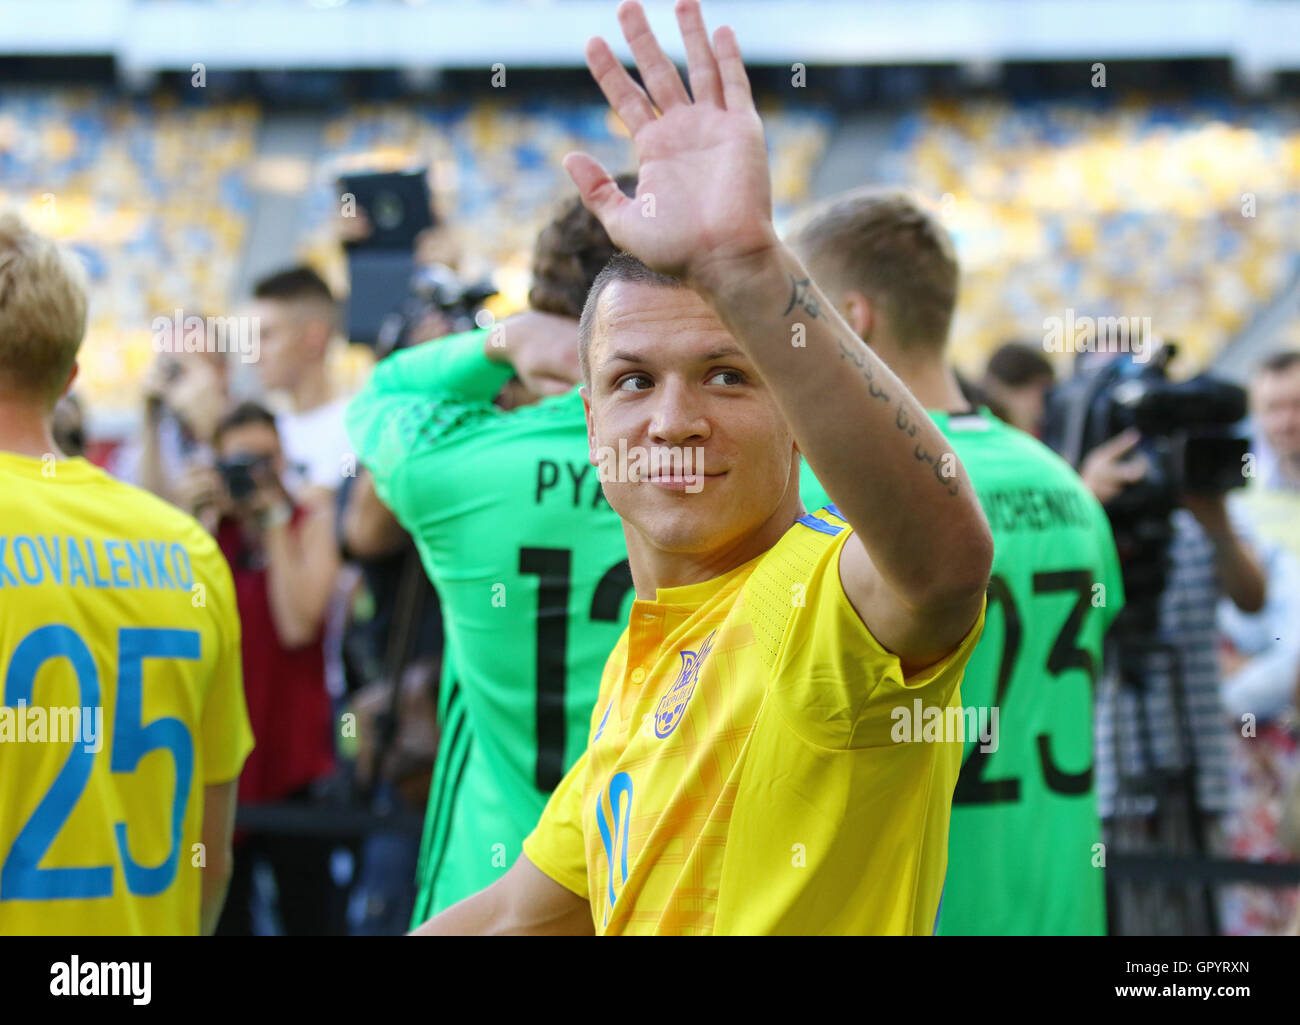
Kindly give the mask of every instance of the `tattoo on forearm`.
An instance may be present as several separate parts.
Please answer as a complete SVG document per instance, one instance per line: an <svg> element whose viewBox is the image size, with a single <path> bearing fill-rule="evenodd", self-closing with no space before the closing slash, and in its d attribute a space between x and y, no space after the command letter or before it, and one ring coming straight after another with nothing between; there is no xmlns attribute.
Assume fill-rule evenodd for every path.
<svg viewBox="0 0 1300 1025"><path fill-rule="evenodd" d="M915 437L917 430L917 425L911 422L905 407L901 405L897 408L896 419L896 426L910 437Z"/></svg>
<svg viewBox="0 0 1300 1025"><path fill-rule="evenodd" d="M873 398L889 402L890 398L887 392L876 383L874 373L861 352L854 352L845 345L842 339L837 339L841 354L841 358L848 361L857 367L868 384L869 395Z"/></svg>
<svg viewBox="0 0 1300 1025"><path fill-rule="evenodd" d="M914 451L914 457L919 461L930 463L936 479L943 485L950 496L956 496L960 490L956 481L945 474L941 460L936 459L927 452L918 442Z"/></svg>
<svg viewBox="0 0 1300 1025"><path fill-rule="evenodd" d="M792 293L789 303L782 315L788 315L796 305L800 306L809 316L815 319L820 316L820 306L813 292L811 279L807 278L799 280L790 275L792 283Z"/></svg>
<svg viewBox="0 0 1300 1025"><path fill-rule="evenodd" d="M949 474L945 472L944 460L936 458L925 449L919 440L915 446L913 454L916 461L928 463L931 467L937 480L944 486L950 496L956 496L959 492L958 482ZM910 438L915 438L919 427L911 418L905 406L900 403L896 410L895 426Z"/></svg>
<svg viewBox="0 0 1300 1025"><path fill-rule="evenodd" d="M841 357L855 366L867 382L869 396L889 403L890 395L876 383L875 375L864 353L850 349L842 339L837 338ZM937 480L943 485L950 496L955 496L961 491L956 480L946 468L943 458L934 458L918 440L913 453L916 460L930 465ZM910 438L915 438L918 432L918 424L914 421L905 405L900 402L896 409L895 426Z"/></svg>

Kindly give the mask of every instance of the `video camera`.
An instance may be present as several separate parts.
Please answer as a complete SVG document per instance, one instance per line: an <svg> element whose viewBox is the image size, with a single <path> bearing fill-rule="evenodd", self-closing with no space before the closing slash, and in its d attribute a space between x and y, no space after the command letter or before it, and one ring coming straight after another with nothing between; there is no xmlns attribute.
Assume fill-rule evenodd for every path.
<svg viewBox="0 0 1300 1025"><path fill-rule="evenodd" d="M1145 364L1124 353L1097 368L1083 371L1056 387L1048 396L1043 441L1078 469L1090 451L1126 429L1135 428L1142 434L1133 452L1146 458L1148 473L1105 505L1120 557L1127 603L1115 625L1120 637L1147 638L1156 632L1159 598L1166 584L1168 546L1173 534L1170 516L1184 495L1216 495L1245 485L1242 465L1250 443L1233 429L1246 415L1246 392L1239 386L1204 373L1182 383L1169 380L1167 367L1177 350L1173 343L1165 343Z"/></svg>
<svg viewBox="0 0 1300 1025"><path fill-rule="evenodd" d="M476 317L486 299L498 293L489 281L464 282L449 268L441 263L418 268L410 277L408 295L398 309L385 316L381 322L375 343L376 356L381 359L399 349L427 340L414 334L420 323L431 313L439 313L449 323L451 334L466 331L478 326Z"/></svg>

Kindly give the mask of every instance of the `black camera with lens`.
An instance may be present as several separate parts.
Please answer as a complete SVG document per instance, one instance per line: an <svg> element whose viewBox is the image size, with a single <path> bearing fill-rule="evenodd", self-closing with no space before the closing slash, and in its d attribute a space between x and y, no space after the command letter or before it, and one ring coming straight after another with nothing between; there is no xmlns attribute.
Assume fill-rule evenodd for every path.
<svg viewBox="0 0 1300 1025"><path fill-rule="evenodd" d="M1250 442L1235 429L1247 412L1246 392L1239 386L1206 373L1181 382L1170 381L1167 368L1177 349L1167 342L1144 364L1127 352L1096 368L1084 370L1056 387L1048 396L1043 441L1078 469L1091 451L1126 429L1135 428L1141 433L1132 455L1144 455L1148 469L1143 479L1128 486L1106 505L1120 558L1127 603L1116 623L1117 634L1137 638L1152 636L1157 630L1158 601L1167 580L1167 550L1173 534L1171 515L1184 495L1216 495L1245 485L1243 469Z"/></svg>
<svg viewBox="0 0 1300 1025"><path fill-rule="evenodd" d="M216 466L231 499L236 503L243 503L255 493L258 487L257 477L271 467L271 459L268 455L248 454L238 454L218 461Z"/></svg>

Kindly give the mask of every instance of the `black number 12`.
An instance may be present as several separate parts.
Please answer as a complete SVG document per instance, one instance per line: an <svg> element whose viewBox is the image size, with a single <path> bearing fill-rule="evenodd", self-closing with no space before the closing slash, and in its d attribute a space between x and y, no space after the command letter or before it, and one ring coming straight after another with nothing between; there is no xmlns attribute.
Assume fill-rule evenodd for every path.
<svg viewBox="0 0 1300 1025"><path fill-rule="evenodd" d="M552 791L563 777L563 762L566 733L565 699L567 654L567 630L571 575L572 549L529 547L520 549L519 573L539 576L536 645L536 715L537 757L534 784L542 791ZM603 575L595 590L588 617L594 621L617 622L624 597L633 584L627 559L610 567Z"/></svg>

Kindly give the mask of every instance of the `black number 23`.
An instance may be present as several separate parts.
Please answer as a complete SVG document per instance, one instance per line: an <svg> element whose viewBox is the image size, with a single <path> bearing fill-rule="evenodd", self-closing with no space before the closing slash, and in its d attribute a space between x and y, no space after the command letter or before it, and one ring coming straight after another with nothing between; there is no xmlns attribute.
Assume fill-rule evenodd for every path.
<svg viewBox="0 0 1300 1025"><path fill-rule="evenodd" d="M1034 595L1073 591L1075 601L1052 646L1046 666L1049 675L1056 676L1073 668L1084 669L1091 688L1095 684L1097 668L1092 653L1077 646L1078 635L1088 608L1093 579L1090 571L1078 569L1033 574L1032 582ZM953 798L953 804L985 804L1020 800L1020 779L1013 777L990 778L989 772L995 751L981 751L977 745L972 751L962 767ZM994 704L1002 710L1019 651L1022 634L1022 620L1009 587L1003 577L994 574L988 586L988 602L990 610L995 603L1001 607L1004 619L1004 636L997 676ZM1047 733L1039 733L1036 738L1040 766L1048 790L1065 795L1087 794L1091 786L1093 770L1091 756L1087 768L1077 773L1063 771L1053 759L1050 738Z"/></svg>

